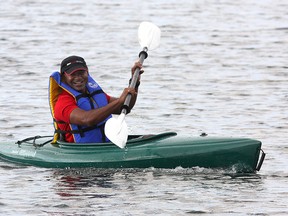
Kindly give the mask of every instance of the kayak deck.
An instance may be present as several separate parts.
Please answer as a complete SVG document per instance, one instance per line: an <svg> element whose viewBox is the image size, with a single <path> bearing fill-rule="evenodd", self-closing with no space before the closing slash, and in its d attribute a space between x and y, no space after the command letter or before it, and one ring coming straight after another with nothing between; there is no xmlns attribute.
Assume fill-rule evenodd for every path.
<svg viewBox="0 0 288 216"><path fill-rule="evenodd" d="M238 172L254 172L261 167L263 160L258 163L261 147L261 142L257 140L246 138L226 138L204 137L180 137L174 132L152 135L137 135L129 136L126 148L121 149L112 143L83 143L79 144L62 142L55 144L50 144L51 137L25 139L16 143L0 143L0 158L11 162L42 167L60 168L75 167L119 168L147 168L151 167L158 168L167 168L169 169L179 167L187 168L196 167L234 169Z"/></svg>

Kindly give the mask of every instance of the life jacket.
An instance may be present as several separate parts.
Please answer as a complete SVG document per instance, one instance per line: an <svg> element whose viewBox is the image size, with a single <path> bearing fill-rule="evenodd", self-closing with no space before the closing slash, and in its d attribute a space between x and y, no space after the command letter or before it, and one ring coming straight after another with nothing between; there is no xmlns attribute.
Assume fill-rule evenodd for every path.
<svg viewBox="0 0 288 216"><path fill-rule="evenodd" d="M105 120L94 126L86 127L73 124L69 124L71 130L67 131L60 130L58 124L63 124L64 122L57 121L55 118L55 111L54 109L60 93L64 90L73 96L76 102L78 107L82 109L87 111L93 109L99 108L107 105L108 103L107 99L105 94L101 88L93 79L89 74L86 86L88 93L82 93L75 90L65 83L61 81L61 76L59 72L55 72L50 76L49 83L49 101L50 109L53 119L54 129L55 127L54 137L52 143L56 143L65 133L70 133L73 135L75 143L90 143L109 142L108 138L104 135L104 127L105 123L108 119L112 117L111 115L105 119Z"/></svg>

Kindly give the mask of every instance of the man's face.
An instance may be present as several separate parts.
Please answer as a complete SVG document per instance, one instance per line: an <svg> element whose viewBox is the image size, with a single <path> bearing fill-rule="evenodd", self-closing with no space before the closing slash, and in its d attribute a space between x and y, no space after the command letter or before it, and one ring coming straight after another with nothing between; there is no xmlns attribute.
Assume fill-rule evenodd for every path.
<svg viewBox="0 0 288 216"><path fill-rule="evenodd" d="M64 72L65 81L69 86L78 91L84 93L86 90L86 85L88 81L88 71L82 70L78 70L80 71L76 71L71 74L68 74Z"/></svg>

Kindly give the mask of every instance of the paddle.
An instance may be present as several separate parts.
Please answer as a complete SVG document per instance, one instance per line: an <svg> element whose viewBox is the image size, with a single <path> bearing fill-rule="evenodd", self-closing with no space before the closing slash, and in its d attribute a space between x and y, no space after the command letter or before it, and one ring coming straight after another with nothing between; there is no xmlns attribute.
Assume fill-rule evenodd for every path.
<svg viewBox="0 0 288 216"><path fill-rule="evenodd" d="M108 139L119 147L124 148L126 144L128 137L128 129L127 125L125 121L125 117L128 112L131 96L132 95L128 94L125 100L121 113L118 117L113 117L108 120L105 125L105 134L108 138ZM157 26L150 22L143 22L139 25L138 32L138 36L139 42L143 50L139 54L139 61L141 65L148 56L147 51L152 50L158 47L160 40L161 31ZM141 69L137 68L134 73L129 87L135 88Z"/></svg>

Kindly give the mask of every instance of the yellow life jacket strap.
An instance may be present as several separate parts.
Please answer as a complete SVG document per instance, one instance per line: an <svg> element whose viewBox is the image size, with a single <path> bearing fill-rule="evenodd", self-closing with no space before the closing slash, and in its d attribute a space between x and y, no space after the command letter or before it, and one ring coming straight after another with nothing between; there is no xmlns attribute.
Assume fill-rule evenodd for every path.
<svg viewBox="0 0 288 216"><path fill-rule="evenodd" d="M62 91L61 87L58 84L55 79L51 76L49 79L49 103L51 114L53 118L54 119L55 119L55 105L57 101L59 95ZM60 138L60 134L55 132L53 137L52 144L56 143L59 138ZM53 122L53 126L54 124L55 131L59 129L57 123L54 121Z"/></svg>

